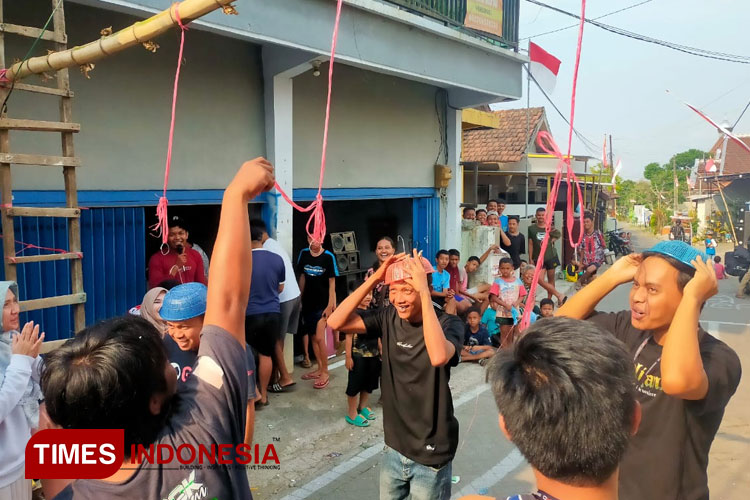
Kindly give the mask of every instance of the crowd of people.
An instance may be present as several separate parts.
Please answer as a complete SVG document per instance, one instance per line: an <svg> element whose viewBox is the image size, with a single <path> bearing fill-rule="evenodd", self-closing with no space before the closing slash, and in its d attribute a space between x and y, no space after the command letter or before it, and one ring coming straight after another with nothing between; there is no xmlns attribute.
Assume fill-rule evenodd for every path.
<svg viewBox="0 0 750 500"><path fill-rule="evenodd" d="M700 309L717 291L717 267L683 241L661 242L646 252L623 257L594 280L603 262L604 239L588 213L584 215L584 239L575 263L582 288L568 299L555 288L555 270L561 263L553 244L560 231L546 231L544 209L538 209L526 237L519 233L519 218L504 215L505 203L491 200L487 211L466 209L463 216L500 229L500 244L462 262L459 250L439 250L433 263L416 250L398 255L391 237L377 241L375 264L339 305L336 295L337 259L312 237L294 263L260 220L249 220L247 202L274 185L273 167L262 158L244 163L226 190L210 270L179 217L171 220L168 246L150 259L148 293L130 314L92 325L40 359L40 325L20 325L17 284L0 281L0 294L4 297L0 359L0 498L30 499L30 482L24 478L24 447L38 428L124 428L126 459L117 473L107 479L44 480L48 499L166 498L188 475L170 463L128 466L130 445L201 443L252 444L255 412L269 406L268 393L287 393L296 384L284 361L284 337L290 333L305 337L303 365L310 370L300 377L322 391L330 385L326 330L342 334L348 381L342 404L346 423L362 428L378 417L370 404L370 395L380 386L386 448L380 468L380 498L426 500L451 498L452 462L458 447L459 423L455 415L449 382L451 369L463 361L482 364L498 407L500 431L516 445L534 470L539 490L524 499L708 499L707 465L709 449L742 373L738 356L699 326ZM237 466L192 470L192 480L205 488L207 498L252 498L247 471ZM619 285L630 284L629 304L619 313L596 312L596 305ZM470 279L489 255L500 252L499 275L489 283ZM538 282L548 295L538 303L528 301L538 261L546 271ZM517 331L524 309L533 308L531 327ZM528 238L529 261L522 260ZM543 255L540 243L551 238Z"/></svg>

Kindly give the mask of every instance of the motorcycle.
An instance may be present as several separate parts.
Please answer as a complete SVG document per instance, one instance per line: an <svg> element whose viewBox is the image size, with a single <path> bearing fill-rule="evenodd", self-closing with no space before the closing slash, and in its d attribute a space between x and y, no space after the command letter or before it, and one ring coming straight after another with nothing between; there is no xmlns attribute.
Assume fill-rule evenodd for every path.
<svg viewBox="0 0 750 500"><path fill-rule="evenodd" d="M634 252L630 238L630 234L620 230L611 230L606 233L608 238L608 249L615 254L616 257L630 254Z"/></svg>

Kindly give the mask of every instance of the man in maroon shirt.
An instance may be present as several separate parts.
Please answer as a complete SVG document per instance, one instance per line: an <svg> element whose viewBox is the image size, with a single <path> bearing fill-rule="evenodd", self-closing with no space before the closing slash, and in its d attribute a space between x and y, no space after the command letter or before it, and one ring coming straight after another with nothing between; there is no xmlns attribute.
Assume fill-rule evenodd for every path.
<svg viewBox="0 0 750 500"><path fill-rule="evenodd" d="M198 282L206 284L203 261L199 253L188 244L188 233L185 222L179 216L172 216L169 221L168 250L165 254L160 250L153 254L149 260L148 271L148 280L149 288L153 288L163 281L169 279L174 279L181 283Z"/></svg>

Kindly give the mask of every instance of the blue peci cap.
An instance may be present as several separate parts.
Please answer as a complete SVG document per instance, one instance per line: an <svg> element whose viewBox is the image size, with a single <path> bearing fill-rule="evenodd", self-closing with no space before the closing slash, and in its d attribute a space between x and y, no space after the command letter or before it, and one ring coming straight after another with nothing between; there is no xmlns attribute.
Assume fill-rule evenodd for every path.
<svg viewBox="0 0 750 500"><path fill-rule="evenodd" d="M206 310L207 296L207 287L201 283L192 282L180 285L175 287L168 291L164 297L162 307L158 313L164 321L184 321L205 314Z"/></svg>
<svg viewBox="0 0 750 500"><path fill-rule="evenodd" d="M671 257L692 268L694 268L692 261L697 257L699 257L706 262L709 258L703 253L697 250L690 245L684 242L670 240L672 241L661 241L646 251L649 252L657 253Z"/></svg>

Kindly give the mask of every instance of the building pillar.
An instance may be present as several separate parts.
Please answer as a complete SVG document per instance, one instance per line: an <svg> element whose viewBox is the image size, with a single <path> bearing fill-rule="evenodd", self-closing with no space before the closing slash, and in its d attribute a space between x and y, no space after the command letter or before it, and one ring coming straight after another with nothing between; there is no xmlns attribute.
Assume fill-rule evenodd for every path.
<svg viewBox="0 0 750 500"><path fill-rule="evenodd" d="M444 209L441 214L443 217L441 225L445 228L441 233L441 248L461 248L461 213L460 206L463 196L463 184L464 178L463 167L460 163L461 159L462 129L462 112L446 105L448 157L448 165L452 171L452 176L443 201Z"/></svg>

